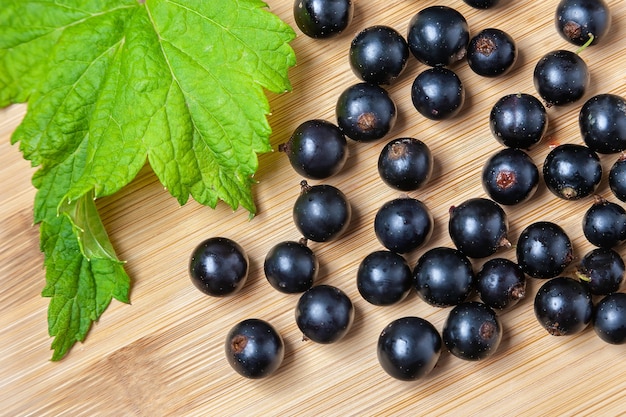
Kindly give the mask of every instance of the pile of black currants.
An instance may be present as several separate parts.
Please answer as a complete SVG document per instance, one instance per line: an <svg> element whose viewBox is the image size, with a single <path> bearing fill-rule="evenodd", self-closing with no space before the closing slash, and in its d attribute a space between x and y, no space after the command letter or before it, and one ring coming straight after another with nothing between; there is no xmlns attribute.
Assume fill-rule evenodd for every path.
<svg viewBox="0 0 626 417"><path fill-rule="evenodd" d="M360 296L371 305L386 306L400 304L412 290L428 305L451 308L441 332L424 318L408 316L391 321L380 333L376 350L380 366L393 378L412 381L426 376L436 365L443 348L459 358L476 362L494 355L503 337L500 313L511 309L525 296L527 277L544 280L534 299L535 318L551 335L570 335L582 332L590 323L600 338L611 344L626 344L626 294L619 292L626 268L615 247L626 241L626 209L595 194L603 172L598 155L626 152L626 99L613 94L599 94L587 100L579 111L579 127L584 144L554 145L539 170L527 151L542 140L548 127L547 107L573 104L583 97L590 80L588 67L579 53L602 40L610 24L610 12L603 0L560 1L555 12L555 28L565 39L580 47L577 51L559 50L547 53L536 64L533 79L539 98L523 92L504 95L493 106L488 117L490 131L503 148L485 161L481 179L487 198L473 197L449 209L448 231L452 246L427 248L412 268L404 256L428 244L434 227L433 217L425 203L405 194L381 205L376 213L372 230L383 248L366 255L357 268L356 285ZM338 342L348 333L354 320L354 305L345 292L334 286L317 284L319 261L307 242L331 242L345 235L353 215L349 199L340 189L328 184L310 185L307 180L326 180L341 171L348 157L348 141L371 142L386 138L397 120L397 108L386 88L403 75L410 54L427 67L413 81L410 93L416 112L431 120L450 119L462 111L466 93L460 77L447 67L463 59L481 77L502 77L514 67L518 52L513 38L498 28L486 29L472 37L465 17L449 6L431 6L418 11L409 22L406 38L388 25L369 26L354 36L347 54L350 66L359 81L339 93L336 105L336 123L316 118L300 123L287 142L279 146L296 173L303 177L293 208L293 222L302 239L278 243L269 250L264 261L264 274L272 288L284 293L301 294L295 306L294 319L304 339L323 344ZM585 238L596 248L581 258L574 277L562 275L575 259L572 241L558 224L540 220L525 227L516 242L509 242L507 214L501 207L521 204L532 198L542 178L548 190L563 200L594 199L581 223ZM228 238L218 237L204 240L192 253L189 269L192 281L203 292L214 297L234 294L242 288L248 275L248 258L242 247ZM234 326L224 342L227 360L239 374L253 379L270 375L280 366L284 353L283 340L274 327L261 319L248 319ZM380 151L377 168L382 183L404 193L419 190L429 182L433 169L433 155L426 143L412 136L390 139ZM293 9L296 24L305 35L319 39L331 38L348 29L355 10L351 0L296 0ZM620 156L609 173L610 188L617 199L626 202L626 156ZM514 246L516 262L497 255L498 250ZM464 1L471 6L482 9L496 6L497 1ZM471 260L487 259L476 272Z"/></svg>

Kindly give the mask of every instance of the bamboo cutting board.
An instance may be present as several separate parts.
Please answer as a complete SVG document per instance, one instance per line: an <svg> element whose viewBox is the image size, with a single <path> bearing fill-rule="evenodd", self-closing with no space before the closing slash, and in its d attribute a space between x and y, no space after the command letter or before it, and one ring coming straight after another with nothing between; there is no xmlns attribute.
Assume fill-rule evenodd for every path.
<svg viewBox="0 0 626 417"><path fill-rule="evenodd" d="M542 281L529 278L526 298L512 310L501 314L505 334L497 354L482 362L466 362L444 352L435 370L423 380L408 383L394 380L386 375L376 360L376 342L382 328L393 319L409 315L423 316L441 330L449 309L431 308L413 294L396 307L376 307L362 300L354 283L359 262L370 252L381 249L372 229L376 209L399 194L382 183L376 171L376 159L386 140L367 144L350 141L350 159L341 173L325 181L342 189L353 205L353 220L347 233L337 242L310 244L321 264L319 282L338 286L350 296L356 307L355 323L346 339L328 346L303 341L293 319L297 295L281 294L271 288L263 275L263 257L276 242L299 239L291 218L291 207L299 191L300 178L292 170L284 154L277 152L261 155L255 191L258 215L250 221L243 209L233 212L222 203L214 210L191 202L180 208L146 166L134 182L116 195L98 200L100 212L118 254L132 278L131 306L114 301L82 344L77 344L64 361L51 363L46 320L47 300L40 296L44 281L37 227L32 225L34 190L29 181L34 171L8 139L26 111L22 105L0 111L0 180L3 184L0 211L0 336L0 415L142 416L221 415L616 415L626 412L626 349L601 342L590 327L578 336L552 337L536 323L531 302ZM436 161L433 177L425 188L408 194L423 201L435 215L435 230L428 246L406 256L412 266L428 247L452 245L447 233L448 208L470 197L483 196L479 173L487 157L502 148L490 134L487 121L490 108L501 95L517 92L535 93L531 74L538 58L552 49L576 49L558 36L552 20L557 1L505 1L493 10L473 10L460 0L432 1L356 1L354 20L346 33L332 40L311 40L300 33L293 44L299 64L290 71L294 92L269 96L271 105L272 144L275 150L301 122L317 117L334 121L334 106L340 91L357 80L348 66L347 53L352 36L369 25L386 24L405 34L409 19L421 8L436 4L453 5L467 18L472 34L490 26L502 29L514 37L520 52L515 69L506 78L486 79L472 73L465 62L453 66L465 84L467 97L462 113L452 120L433 122L418 115L410 101L411 82L425 67L412 58L400 81L388 89L399 109L399 120L388 138L413 135L429 145ZM608 92L626 96L626 1L607 0L613 15L611 34L601 44L586 49L582 55L591 70L591 86L582 102L561 108L550 108L548 137L529 152L539 167L552 144L582 142L576 121L581 103L592 95ZM203 239L214 236L228 236L242 245L252 262L247 284L238 295L221 299L207 297L193 287L186 272L190 253ZM276 374L264 380L247 380L234 373L223 356L225 333L238 321L251 316L268 320L282 333L286 346L285 361ZM532 200L518 207L507 207L512 242L532 221L547 220L559 223L571 237L578 259L591 249L581 231L581 216L591 204L590 198L574 202L558 201L542 184ZM294 27L291 0L269 0L270 9ZM617 155L602 155L604 174L598 193L616 203L607 185L607 172ZM508 248L497 255L515 260L514 250ZM575 260L565 274L575 272ZM476 260L476 271L484 260Z"/></svg>

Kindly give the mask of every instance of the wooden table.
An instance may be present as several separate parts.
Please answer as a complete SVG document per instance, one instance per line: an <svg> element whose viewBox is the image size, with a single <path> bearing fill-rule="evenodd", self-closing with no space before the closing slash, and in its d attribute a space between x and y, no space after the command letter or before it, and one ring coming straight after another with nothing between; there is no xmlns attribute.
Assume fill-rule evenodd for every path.
<svg viewBox="0 0 626 417"><path fill-rule="evenodd" d="M291 207L299 191L299 178L282 152L261 155L255 190L258 214L252 221L244 210L233 211L221 203L214 211L193 202L178 207L147 166L133 183L115 195L97 201L114 246L132 278L131 306L114 301L82 344L77 344L64 361L51 363L46 320L47 300L40 296L44 281L37 227L32 224L34 190L29 181L34 171L8 139L25 112L25 105L0 110L0 273L2 284L0 299L0 414L15 415L282 415L615 415L625 411L626 349L601 342L591 328L574 337L550 337L533 316L533 298L542 281L529 278L526 298L512 310L501 314L505 335L494 357L480 362L466 362L444 352L436 369L425 379L410 383L393 380L383 372L376 360L376 341L381 330L389 321L409 314L424 317L441 330L449 309L432 308L413 294L396 307L375 307L361 299L354 280L359 263L368 253L381 248L373 232L373 216L383 203L399 195L379 180L375 163L385 140L369 144L350 142L350 158L342 173L325 181L342 189L351 201L355 215L348 233L337 242L309 244L321 261L320 282L338 286L352 298L356 308L355 324L346 340L327 346L303 341L293 319L297 295L280 294L269 286L263 274L263 257L275 243L300 238L291 218ZM360 30L373 24L387 24L405 34L409 19L422 7L446 3L465 14L473 34L486 27L498 27L512 35L521 51L514 71L504 78L486 79L472 73L465 62L453 66L465 84L467 99L461 116L436 123L417 114L410 101L411 82L425 67L412 58L400 81L388 89L399 109L399 120L388 138L412 135L429 144L437 164L428 187L408 194L422 200L434 214L436 226L428 246L406 256L412 266L428 247L452 245L447 232L448 207L473 196L486 196L480 183L480 171L487 157L502 148L489 133L488 112L496 100L505 94L519 92L535 93L531 76L538 57L553 49L576 49L557 35L552 18L557 1L505 1L493 10L473 10L460 0L442 2L397 0L376 2L357 0L354 19L348 31L337 39L322 41L305 38L300 31L292 44L299 62L292 70L293 93L271 95L272 146L276 149L302 121L316 117L334 121L334 106L340 91L357 80L348 66L347 53L351 38ZM201 239L226 235L243 245L251 260L249 280L242 292L231 298L216 299L204 295L192 286L187 273L188 256ZM224 335L238 320L254 316L271 321L284 337L287 352L281 369L269 379L252 381L239 377L224 360ZM585 97L608 92L626 96L626 1L607 0L613 15L612 31L602 44L588 48L582 55L591 70L591 85ZM532 221L547 220L559 223L571 237L578 258L565 272L572 276L579 258L592 248L581 232L581 214L591 205L591 198L573 202L556 199L542 184L532 200L518 207L507 207L512 241ZM548 109L550 124L546 138L529 152L539 167L552 144L583 143L576 124L581 103ZM295 28L289 0L269 0L270 9ZM605 173L597 193L617 203L607 185L607 172L617 155L601 155ZM501 251L497 255L515 260L514 249ZM475 260L475 269L485 260ZM626 247L617 248L624 257Z"/></svg>

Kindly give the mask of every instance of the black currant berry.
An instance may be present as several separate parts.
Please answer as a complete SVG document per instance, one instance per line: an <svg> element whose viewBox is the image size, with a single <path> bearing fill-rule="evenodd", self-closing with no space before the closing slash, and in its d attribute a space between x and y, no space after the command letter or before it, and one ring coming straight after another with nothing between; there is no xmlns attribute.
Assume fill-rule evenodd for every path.
<svg viewBox="0 0 626 417"><path fill-rule="evenodd" d="M528 200L534 195L538 187L539 179L539 171L532 159L527 153L520 149L512 148L505 148L492 155L485 163L482 170L482 184L483 188L490 198L496 202L503 205L514 205Z"/></svg>
<svg viewBox="0 0 626 417"><path fill-rule="evenodd" d="M579 113L579 127L585 143L588 147L596 152L604 154L617 153L626 150L626 100L618 95L612 94L598 94L587 100L583 105Z"/></svg>
<svg viewBox="0 0 626 417"><path fill-rule="evenodd" d="M270 323L260 319L247 319L235 325L228 333L225 343L225 353L228 362L235 371L246 378L257 379L269 376L279 368L284 358L284 344L281 335Z"/></svg>
<svg viewBox="0 0 626 417"><path fill-rule="evenodd" d="M474 274L470 260L458 250L446 247L434 247L420 256L413 270L414 283L418 296L431 305L438 307L446 307L456 305L466 300L474 286Z"/></svg>
<svg viewBox="0 0 626 417"><path fill-rule="evenodd" d="M193 285L207 295L220 297L236 293L243 287L247 279L249 264L248 256L240 245L232 240L224 237L214 237L205 240L195 248L191 256L189 266L189 272Z"/></svg>
<svg viewBox="0 0 626 417"><path fill-rule="evenodd" d="M316 285L303 293L298 300L295 311L295 318L297 326L303 334L303 340L310 340L317 343L328 344L336 342L343 338L350 331L354 318L354 306L349 297L341 289L328 285Z"/></svg>
<svg viewBox="0 0 626 417"><path fill-rule="evenodd" d="M345 194L332 185L322 184L310 186L304 179L301 183L301 191L293 206L293 217L296 227L306 239L317 242L323 242L333 240L341 236L348 229L351 218L351 206Z"/></svg>
<svg viewBox="0 0 626 417"><path fill-rule="evenodd" d="M496 352L502 339L502 325L495 311L485 304L474 301L467 301L453 307L450 312L443 326L442 335L443 342L448 351L460 359L475 361L486 359Z"/></svg>
<svg viewBox="0 0 626 417"><path fill-rule="evenodd" d="M376 85L365 83L358 83L347 88L340 95L336 104L336 116L338 125L346 136L356 141L366 142L380 139L389 133L395 124L397 117L397 107L385 89Z"/></svg>
<svg viewBox="0 0 626 417"><path fill-rule="evenodd" d="M487 77L494 77L506 74L511 70L517 59L518 52L513 38L507 33L499 29L493 28L488 28L481 31L470 39L467 52L467 60L470 67L476 74Z"/></svg>
<svg viewBox="0 0 626 417"><path fill-rule="evenodd" d="M626 241L626 210L620 205L616 203L608 201L601 197L597 196L591 206L583 215L582 227L584 235L589 242L597 247L612 248Z"/></svg>
<svg viewBox="0 0 626 417"><path fill-rule="evenodd" d="M525 149L529 149L540 141L543 137L547 130L548 124L548 119L546 109L539 99L529 94L521 93L509 94L502 97L495 103L490 112L489 121L491 131L496 140L503 145L508 147Z"/></svg>
<svg viewBox="0 0 626 417"><path fill-rule="evenodd" d="M357 288L360 294L365 300L374 305L386 306L396 304L405 299L411 290L413 281L412 276L412 272L406 260L400 255L394 252L381 250L370 253L363 259L359 266L357 273Z"/></svg>
<svg viewBox="0 0 626 417"><path fill-rule="evenodd" d="M387 202L380 207L375 216L374 225L374 230L377 238L384 247L391 251L402 254L410 252L425 244L429 239L432 234L434 223L432 215L424 203L416 199L409 197L400 197Z"/></svg>
<svg viewBox="0 0 626 417"><path fill-rule="evenodd" d="M602 177L602 166L599 158L597 154L586 146L575 144L562 144L553 148L546 157L543 166L543 178L548 189L555 195L560 198L567 200L577 200L588 196L594 193L599 184Z"/></svg>
<svg viewBox="0 0 626 417"><path fill-rule="evenodd" d="M626 154L622 154L614 163L611 167L609 173L608 180L609 186L613 194L621 201L626 202Z"/></svg>
<svg viewBox="0 0 626 417"><path fill-rule="evenodd" d="M605 342L612 344L620 345L626 343L626 293L620 293L616 292L608 295L600 300L595 307L594 311L593 326L595 333Z"/></svg>
<svg viewBox="0 0 626 417"><path fill-rule="evenodd" d="M439 360L442 344L441 336L435 327L428 321L419 317L408 316L396 319L388 324L379 335L377 346L377 355L379 363L385 372L394 378L405 381L412 381L425 377L433 370Z"/></svg>
<svg viewBox="0 0 626 417"><path fill-rule="evenodd" d="M366 82L379 85L391 85L402 73L406 66L409 55L409 49L406 41L400 33L391 27L382 25L377 25L366 28L357 34L351 43L349 53L349 62L352 70L357 77Z"/></svg>
<svg viewBox="0 0 626 417"><path fill-rule="evenodd" d="M299 29L306 35L312 38L328 38L336 36L343 32L350 24L353 18L354 10L354 5L352 0L295 0L293 10L294 20Z"/></svg>
<svg viewBox="0 0 626 417"><path fill-rule="evenodd" d="M334 124L324 120L315 119L304 122L297 127L288 141L280 146L278 150L286 153L293 168L298 174L311 179L325 179L339 172L346 162L348 155L348 147L346 139L341 130Z"/></svg>
<svg viewBox="0 0 626 417"><path fill-rule="evenodd" d="M431 176L433 169L433 156L428 146L423 142L414 138L405 137L394 139L387 143L381 151L378 160L378 173L383 182L389 186L398 190L405 191L413 191L418 189L428 182Z"/></svg>
<svg viewBox="0 0 626 417"><path fill-rule="evenodd" d="M611 22L611 14L608 6L604 0L561 0L557 6L555 14L555 22L558 33L565 39L573 44L581 46L585 44L591 35L593 35L593 42L590 44L596 44L607 35Z"/></svg>
<svg viewBox="0 0 626 417"><path fill-rule="evenodd" d="M546 279L555 277L563 272L568 265L574 260L573 247L570 239L563 228L554 223L546 221L538 221L527 226L520 234L516 247L517 262L525 273L534 278Z"/></svg>
<svg viewBox="0 0 626 417"><path fill-rule="evenodd" d="M465 89L460 79L456 73L449 69L441 67L434 67L423 71L416 77L412 85L411 94L412 102L416 110L425 117L432 120L439 120L453 117L459 113L464 103L465 97Z"/></svg>
<svg viewBox="0 0 626 417"><path fill-rule="evenodd" d="M482 258L492 255L499 249L505 247L510 247L510 243L507 238L508 230L508 222L506 214L502 208L492 200L484 198L471 198L456 206L451 207L449 211L449 234L454 245L466 256L472 258Z"/></svg>
<svg viewBox="0 0 626 417"><path fill-rule="evenodd" d="M464 58L470 38L468 24L463 15L453 8L446 6L431 6L422 9L410 19L408 26L407 40L411 53L421 62L430 66L448 66Z"/></svg>
<svg viewBox="0 0 626 417"><path fill-rule="evenodd" d="M562 276L548 280L541 286L536 294L534 302L534 310L537 320L551 335L558 336L572 335L580 332L585 329L592 319L593 306L591 294L586 286L579 281L571 278Z"/></svg>
<svg viewBox="0 0 626 417"><path fill-rule="evenodd" d="M583 97L590 82L590 74L586 63L577 53L566 50L555 50L544 55L537 63L534 70L533 77L534 85L538 93L545 101L548 106L561 106L576 102Z"/></svg>
<svg viewBox="0 0 626 417"><path fill-rule="evenodd" d="M474 8L481 9L488 9L494 7L498 4L500 0L463 0L464 2Z"/></svg>
<svg viewBox="0 0 626 417"><path fill-rule="evenodd" d="M526 289L526 277L521 267L509 259L503 258L493 258L484 263L482 267L476 275L476 289L482 302L494 309L501 310L510 308L519 302L519 300L525 297Z"/></svg>
<svg viewBox="0 0 626 417"><path fill-rule="evenodd" d="M590 292L594 295L607 295L619 290L623 281L625 270L625 264L620 254L614 250L609 248L595 248L584 255L579 264L577 274L581 281L588 286Z"/></svg>
<svg viewBox="0 0 626 417"><path fill-rule="evenodd" d="M313 252L307 245L306 239L301 239L301 241L287 241L281 242L272 247L265 257L264 264L264 273L267 280L274 289L284 293L300 293L305 291L312 287L316 280L319 269L319 263L317 258Z"/></svg>

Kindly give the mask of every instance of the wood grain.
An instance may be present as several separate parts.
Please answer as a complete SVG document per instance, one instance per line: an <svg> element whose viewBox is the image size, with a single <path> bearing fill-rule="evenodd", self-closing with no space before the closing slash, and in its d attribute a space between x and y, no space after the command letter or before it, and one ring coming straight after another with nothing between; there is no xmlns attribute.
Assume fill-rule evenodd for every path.
<svg viewBox="0 0 626 417"><path fill-rule="evenodd" d="M222 204L213 210L191 202L180 208L146 166L133 183L115 195L98 200L98 206L113 243L133 280L130 306L113 302L82 344L78 344L64 361L51 363L46 320L47 300L39 296L44 282L37 227L32 224L34 190L29 181L34 171L8 139L27 109L21 104L0 111L0 179L2 183L0 213L0 337L0 402L3 415L141 416L220 415L616 415L625 413L626 350L602 342L591 329L572 337L551 337L535 321L531 300L542 281L529 279L527 296L516 308L501 315L506 334L496 356L481 362L465 362L444 352L436 369L425 379L410 383L391 380L376 362L376 340L383 327L392 320L409 314L427 318L440 330L449 310L430 307L413 295L396 307L374 307L361 299L355 285L356 268L367 253L381 248L372 230L376 209L399 194L384 185L377 176L376 159L385 141L367 144L350 142L350 158L343 172L325 181L342 189L351 201L355 215L347 235L335 242L309 244L321 261L320 282L338 286L348 293L356 307L356 321L347 339L329 346L303 342L292 315L297 296L277 293L264 279L262 265L266 252L279 241L299 238L290 213L301 181L280 152L261 155L255 192L259 213L252 221L242 209L234 212ZM515 68L506 78L486 79L473 74L464 62L453 66L465 84L468 97L461 115L451 120L435 122L422 118L412 107L409 91L413 78L425 67L412 58L400 81L388 89L399 109L399 119L389 137L414 136L429 144L435 158L435 172L427 188L408 194L420 199L431 209L437 225L428 247L452 245L447 233L447 209L469 197L483 196L479 173L486 158L502 147L492 138L487 121L490 108L501 95L517 92L535 93L531 74L538 57L553 49L575 49L556 34L552 18L557 1L505 1L493 10L473 10L461 1L357 0L354 20L347 32L334 40L318 41L300 35L292 44L299 62L290 73L294 91L280 95L268 94L271 104L272 144L275 150L301 122L315 117L334 121L334 105L340 91L357 81L346 62L349 43L358 31L373 24L387 24L406 34L408 21L420 8L436 4L452 5L466 16L473 34L486 27L502 28L514 37L521 53ZM250 279L240 294L222 300L204 296L191 285L186 269L190 252L203 238L226 235L240 243L251 257ZM287 352L281 369L269 379L253 381L236 376L223 357L223 338L232 325L249 316L271 321L284 337ZM604 91L626 96L626 1L607 0L613 15L611 34L600 44L589 48L582 54L593 76L585 99ZM592 200L568 202L557 199L542 185L532 200L518 207L506 208L513 242L525 226L540 219L558 222L571 236L578 258L591 248L582 235L581 216ZM550 127L546 139L530 152L539 167L553 143L582 143L576 120L581 103L549 110ZM290 0L269 0L270 9L294 27ZM602 155L605 174L597 193L616 203L608 188L606 174L617 155ZM406 256L412 266L427 247ZM514 250L504 250L497 255L515 260ZM575 261L565 273L575 272ZM624 257L626 248L617 248Z"/></svg>

